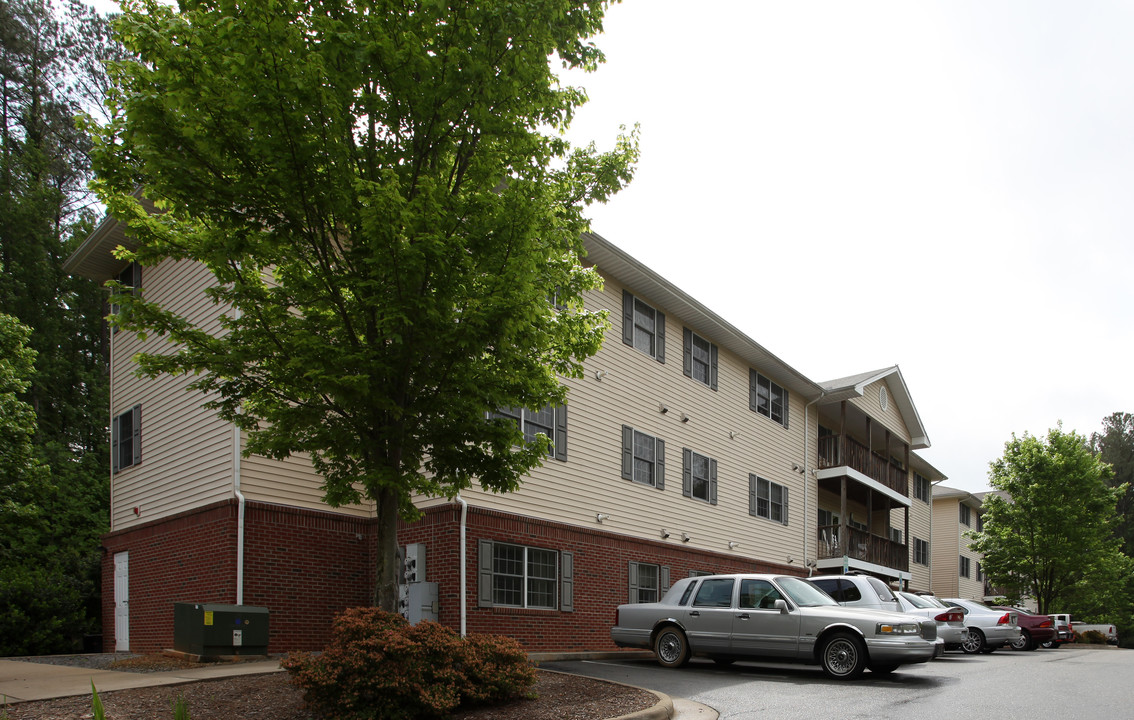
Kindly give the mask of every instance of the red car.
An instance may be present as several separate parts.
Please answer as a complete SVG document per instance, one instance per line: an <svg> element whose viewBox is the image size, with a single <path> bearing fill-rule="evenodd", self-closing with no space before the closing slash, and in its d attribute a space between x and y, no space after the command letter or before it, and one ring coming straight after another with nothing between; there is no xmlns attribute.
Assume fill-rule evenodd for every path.
<svg viewBox="0 0 1134 720"><path fill-rule="evenodd" d="M1052 618L1046 615L1038 615L1017 607L1001 606L990 606L995 609L1016 612L1018 616L1018 625L1020 629L1020 638L1012 643L1013 650L1033 650L1043 643L1055 639L1056 632Z"/></svg>

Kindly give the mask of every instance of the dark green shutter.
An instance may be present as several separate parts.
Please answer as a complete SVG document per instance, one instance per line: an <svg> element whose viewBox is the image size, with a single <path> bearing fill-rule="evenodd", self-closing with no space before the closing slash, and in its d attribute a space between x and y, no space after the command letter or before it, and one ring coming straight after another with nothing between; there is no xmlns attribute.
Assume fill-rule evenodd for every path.
<svg viewBox="0 0 1134 720"><path fill-rule="evenodd" d="M623 340L624 344L633 346L634 342L634 295L623 289Z"/></svg>
<svg viewBox="0 0 1134 720"><path fill-rule="evenodd" d="M489 540L480 540L478 544L478 607L491 607L493 603L493 589L492 585L493 565L493 542Z"/></svg>
<svg viewBox="0 0 1134 720"><path fill-rule="evenodd" d="M132 465L138 465L141 461L141 404L134 406L132 410L133 430L133 452Z"/></svg>
<svg viewBox="0 0 1134 720"><path fill-rule="evenodd" d="M710 359L711 363L710 374L710 388L715 392L718 388L718 347L714 344L710 344Z"/></svg>
<svg viewBox="0 0 1134 720"><path fill-rule="evenodd" d="M555 408L554 449L554 453L555 459L562 461L567 461L567 405L560 405Z"/></svg>
<svg viewBox="0 0 1134 720"><path fill-rule="evenodd" d="M682 486L683 496L688 497L692 497L691 454L691 450L687 448L683 448L683 473Z"/></svg>
<svg viewBox="0 0 1134 720"><path fill-rule="evenodd" d="M635 603L639 602L638 593L639 589L638 562L630 561L628 567L628 603Z"/></svg>
<svg viewBox="0 0 1134 720"><path fill-rule="evenodd" d="M116 416L112 418L111 429L112 461L112 472L116 473L120 470L119 463L119 445L120 423L120 416Z"/></svg>
<svg viewBox="0 0 1134 720"><path fill-rule="evenodd" d="M622 425L622 467L621 478L629 480L633 480L633 430L630 426Z"/></svg>
<svg viewBox="0 0 1134 720"><path fill-rule="evenodd" d="M656 311L655 332L655 357L658 363L664 364L665 360L665 314L659 311Z"/></svg>
<svg viewBox="0 0 1134 720"><path fill-rule="evenodd" d="M710 459L709 462L709 488L710 504L715 505L717 504L717 461Z"/></svg>
<svg viewBox="0 0 1134 720"><path fill-rule="evenodd" d="M560 582L561 586L560 599L560 610L564 612L573 612L573 553L569 551L562 551L560 554L560 567L561 575Z"/></svg>
<svg viewBox="0 0 1134 720"><path fill-rule="evenodd" d="M757 512L757 477L751 473L749 476L749 514L752 516L756 516Z"/></svg>
<svg viewBox="0 0 1134 720"><path fill-rule="evenodd" d="M656 488L660 490L664 490L664 485L665 463L664 457L665 453L665 442L659 438L655 438L655 451L656 463L655 470Z"/></svg>
<svg viewBox="0 0 1134 720"><path fill-rule="evenodd" d="M660 566L659 591L659 600L670 587L670 568L667 566Z"/></svg>
<svg viewBox="0 0 1134 720"><path fill-rule="evenodd" d="M749 378L750 382L749 393L749 402L750 410L757 413L757 375L756 371L750 368Z"/></svg>
<svg viewBox="0 0 1134 720"><path fill-rule="evenodd" d="M692 331L688 328L683 328L683 372L686 377L692 377Z"/></svg>
<svg viewBox="0 0 1134 720"><path fill-rule="evenodd" d="M782 486L782 524L788 525L788 490L787 486Z"/></svg>

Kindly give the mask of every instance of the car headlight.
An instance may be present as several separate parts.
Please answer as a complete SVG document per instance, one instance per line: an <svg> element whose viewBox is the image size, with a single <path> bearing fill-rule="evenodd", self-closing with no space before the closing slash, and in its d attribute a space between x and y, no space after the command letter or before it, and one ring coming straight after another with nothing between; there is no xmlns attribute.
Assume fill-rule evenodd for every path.
<svg viewBox="0 0 1134 720"><path fill-rule="evenodd" d="M919 626L915 623L879 623L876 628L876 635L919 635Z"/></svg>

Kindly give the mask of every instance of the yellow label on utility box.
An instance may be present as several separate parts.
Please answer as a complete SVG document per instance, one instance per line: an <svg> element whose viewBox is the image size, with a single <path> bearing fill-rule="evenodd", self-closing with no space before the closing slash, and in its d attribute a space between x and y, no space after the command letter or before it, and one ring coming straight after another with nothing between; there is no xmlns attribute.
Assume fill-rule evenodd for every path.
<svg viewBox="0 0 1134 720"><path fill-rule="evenodd" d="M213 619L213 611L204 611L204 626L211 626L214 624Z"/></svg>

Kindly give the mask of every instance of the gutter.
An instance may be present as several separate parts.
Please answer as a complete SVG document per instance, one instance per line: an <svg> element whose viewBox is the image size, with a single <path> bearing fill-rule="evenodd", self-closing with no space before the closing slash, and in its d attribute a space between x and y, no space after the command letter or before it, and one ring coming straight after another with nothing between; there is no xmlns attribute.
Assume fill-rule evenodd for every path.
<svg viewBox="0 0 1134 720"><path fill-rule="evenodd" d="M233 425L233 491L238 503L237 553L236 560L236 605L243 605L245 542L245 517L246 499L241 490L241 432L239 426Z"/></svg>
<svg viewBox="0 0 1134 720"><path fill-rule="evenodd" d="M811 406L825 397L827 391L823 390L815 399L805 405L804 446L804 515L805 519L803 524L805 534L803 548L804 565L808 568L809 578L813 572L815 566L810 564L808 553L810 531L809 526L809 483L814 471L810 466L809 443L809 411Z"/></svg>
<svg viewBox="0 0 1134 720"><path fill-rule="evenodd" d="M467 549L466 544L468 504L458 492L455 498L456 502L461 506L461 514L459 534L459 586L460 608L459 612L460 618L460 637L467 637L467 585L466 581L467 565Z"/></svg>

